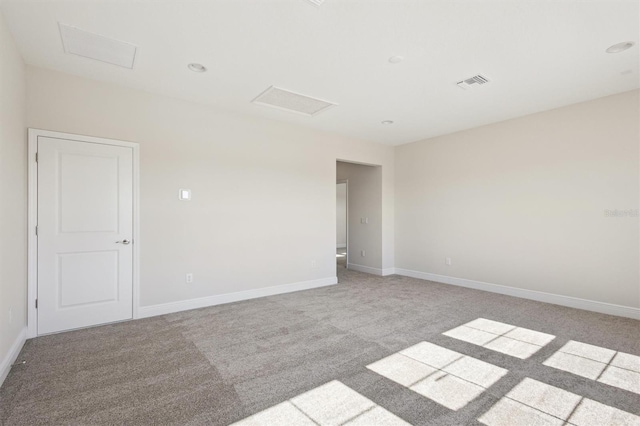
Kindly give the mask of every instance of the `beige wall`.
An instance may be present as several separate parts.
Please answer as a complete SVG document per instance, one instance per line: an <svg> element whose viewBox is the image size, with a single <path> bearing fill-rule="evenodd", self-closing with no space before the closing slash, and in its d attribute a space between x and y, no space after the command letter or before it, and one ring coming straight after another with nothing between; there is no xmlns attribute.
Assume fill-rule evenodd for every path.
<svg viewBox="0 0 640 426"><path fill-rule="evenodd" d="M358 265L376 269L375 273L382 273L382 192L382 177L383 167L362 165L343 162L337 162L337 180L348 180L348 261L350 265ZM361 218L368 218L368 224L361 223ZM361 250L365 250L365 257L361 255Z"/></svg>
<svg viewBox="0 0 640 426"><path fill-rule="evenodd" d="M575 297L633 307L640 307L639 255L639 226L637 217L605 217L605 209L639 209L639 90L625 93L398 147L396 153L396 267L405 269ZM445 266L445 257L452 257L452 266Z"/></svg>
<svg viewBox="0 0 640 426"><path fill-rule="evenodd" d="M0 364L4 360L13 344L20 335L26 324L26 217L26 175L26 117L25 102L26 96L25 67L22 59L6 26L3 18L0 13ZM11 309L12 319L8 316Z"/></svg>
<svg viewBox="0 0 640 426"><path fill-rule="evenodd" d="M305 129L279 122L241 116L198 104L27 66L27 126L141 143L142 242L142 306L150 305L335 276L335 177L354 179L336 170L336 159L377 165L380 214L354 211L355 219L368 214L373 240L365 244L368 257L359 257L360 247L353 247L352 262L375 268L401 268L636 307L640 306L638 219L605 217L604 209L638 209L638 143L638 91L631 92L394 148ZM25 324L26 264L26 150L23 64L3 24L0 29L1 77L0 148L2 252L0 295L0 357L4 355ZM178 188L191 188L194 198L189 202L177 201ZM183 274L193 272L195 283L186 285ZM13 323L7 322L9 308L13 309ZM444 257L452 257L452 266L445 266Z"/></svg>
<svg viewBox="0 0 640 426"><path fill-rule="evenodd" d="M278 122L236 115L202 105L32 67L28 67L28 127L140 142L141 161L141 304L145 306L277 285L335 277L336 201L336 158L385 165L383 199L387 208L383 213L386 263L393 263L393 148L319 132ZM192 189L192 201L177 201L178 188ZM186 272L194 273L194 284L185 284Z"/></svg>

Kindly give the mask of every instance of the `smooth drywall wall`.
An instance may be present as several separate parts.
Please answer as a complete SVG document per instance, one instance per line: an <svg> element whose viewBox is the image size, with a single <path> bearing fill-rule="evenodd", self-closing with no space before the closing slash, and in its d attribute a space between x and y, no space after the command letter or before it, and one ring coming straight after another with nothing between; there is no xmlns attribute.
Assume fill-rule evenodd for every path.
<svg viewBox="0 0 640 426"><path fill-rule="evenodd" d="M26 88L25 65L0 13L0 241L0 365L5 360L12 346L19 339L26 325L26 307L27 269L26 265L27 245L26 220L27 216L26 155L27 150L26 137Z"/></svg>
<svg viewBox="0 0 640 426"><path fill-rule="evenodd" d="M336 186L336 247L341 248L346 247L347 239L347 183L338 183Z"/></svg>
<svg viewBox="0 0 640 426"><path fill-rule="evenodd" d="M349 265L357 265L377 269L382 274L382 179L382 167L348 163L344 162L337 162L337 180L348 180L348 201L349 205L348 214L348 259ZM363 251L366 256L361 256Z"/></svg>
<svg viewBox="0 0 640 426"><path fill-rule="evenodd" d="M639 116L639 90L616 95L398 147L396 153L396 262L398 268L490 283L633 307L640 307L639 254ZM621 216L608 216L606 210L620 210ZM451 267L445 264L446 256L452 259Z"/></svg>
<svg viewBox="0 0 640 426"><path fill-rule="evenodd" d="M393 148L316 131L275 121L243 116L198 104L28 66L28 127L138 142L140 146L141 166L141 305L147 306L279 285L336 277L336 158L383 165L384 239L385 262L393 264ZM192 201L178 201L179 188L192 189ZM194 273L194 283L185 284L185 273Z"/></svg>

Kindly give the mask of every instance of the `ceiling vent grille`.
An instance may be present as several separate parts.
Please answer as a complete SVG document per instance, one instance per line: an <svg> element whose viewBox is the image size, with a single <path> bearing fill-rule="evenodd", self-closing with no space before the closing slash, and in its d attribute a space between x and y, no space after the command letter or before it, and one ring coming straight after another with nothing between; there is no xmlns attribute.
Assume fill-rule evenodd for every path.
<svg viewBox="0 0 640 426"><path fill-rule="evenodd" d="M255 104L272 107L281 110L298 113L308 116L313 116L336 105L335 103L330 102L285 90L274 86L271 86L252 101Z"/></svg>
<svg viewBox="0 0 640 426"><path fill-rule="evenodd" d="M481 75L477 75L458 82L457 85L461 88L466 90L472 88L477 88L489 82L487 78Z"/></svg>
<svg viewBox="0 0 640 426"><path fill-rule="evenodd" d="M76 55L131 69L133 69L137 47L135 45L109 38L60 23L59 25L61 37L65 52Z"/></svg>

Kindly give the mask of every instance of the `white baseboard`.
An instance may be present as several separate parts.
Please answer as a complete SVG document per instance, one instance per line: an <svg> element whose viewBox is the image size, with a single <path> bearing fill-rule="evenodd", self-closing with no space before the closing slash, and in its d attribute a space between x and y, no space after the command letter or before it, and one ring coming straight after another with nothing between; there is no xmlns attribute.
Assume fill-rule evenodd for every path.
<svg viewBox="0 0 640 426"><path fill-rule="evenodd" d="M371 274L379 276L383 276L383 270L378 268L375 268L357 264L352 263L348 263L347 265L347 269L362 272Z"/></svg>
<svg viewBox="0 0 640 426"><path fill-rule="evenodd" d="M11 367L15 362L26 341L27 329L25 326L20 332L13 343L8 352L2 361L0 365L0 387L8 375L11 369Z"/></svg>
<svg viewBox="0 0 640 426"><path fill-rule="evenodd" d="M399 275L459 286L501 294L580 309L601 313L635 319L640 319L640 309L631 307L584 299L550 293L512 287L472 280L410 270L399 268L395 268L395 273Z"/></svg>
<svg viewBox="0 0 640 426"><path fill-rule="evenodd" d="M386 276L395 274L395 268L387 268L383 269L370 267L358 264L348 263L347 265L347 269L361 272L368 273L379 276Z"/></svg>
<svg viewBox="0 0 640 426"><path fill-rule="evenodd" d="M337 244L336 247L337 249L341 248L345 248L348 246L345 244Z"/></svg>
<svg viewBox="0 0 640 426"><path fill-rule="evenodd" d="M327 278L314 280L262 288L193 299L148 306L141 306L138 311L138 318L144 318L200 308L269 296L327 286L337 284L337 277L329 277Z"/></svg>
<svg viewBox="0 0 640 426"><path fill-rule="evenodd" d="M387 276L396 274L396 268L395 268L391 267L393 268L388 268L382 269L382 276Z"/></svg>

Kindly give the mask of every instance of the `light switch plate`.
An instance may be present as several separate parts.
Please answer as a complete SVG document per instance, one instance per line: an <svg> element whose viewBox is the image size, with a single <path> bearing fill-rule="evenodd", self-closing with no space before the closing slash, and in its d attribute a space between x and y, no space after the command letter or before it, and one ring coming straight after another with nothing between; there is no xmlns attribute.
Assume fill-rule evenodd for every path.
<svg viewBox="0 0 640 426"><path fill-rule="evenodd" d="M180 189L179 192L179 199L182 200L190 200L191 198L191 190L189 189Z"/></svg>

